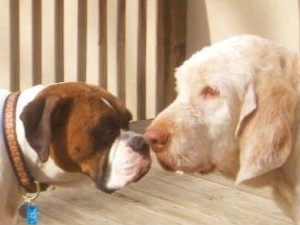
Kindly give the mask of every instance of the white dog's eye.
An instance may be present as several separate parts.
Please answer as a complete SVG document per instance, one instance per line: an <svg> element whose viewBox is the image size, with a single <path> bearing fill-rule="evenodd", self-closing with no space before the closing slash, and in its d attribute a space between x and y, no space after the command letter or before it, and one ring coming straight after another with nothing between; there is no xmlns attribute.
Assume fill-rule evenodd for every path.
<svg viewBox="0 0 300 225"><path fill-rule="evenodd" d="M218 92L220 91L215 88L209 87L211 86L206 86L201 92L201 97L202 95L204 99L208 99L218 97L220 93Z"/></svg>

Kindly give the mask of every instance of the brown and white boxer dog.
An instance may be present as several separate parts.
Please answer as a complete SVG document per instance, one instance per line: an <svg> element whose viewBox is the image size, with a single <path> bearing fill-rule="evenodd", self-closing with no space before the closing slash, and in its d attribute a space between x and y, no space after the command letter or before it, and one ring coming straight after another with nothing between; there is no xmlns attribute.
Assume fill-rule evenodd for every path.
<svg viewBox="0 0 300 225"><path fill-rule="evenodd" d="M106 192L112 192L138 180L149 170L151 162L148 147L140 135L129 130L130 113L121 101L103 89L96 86L75 82L71 83L61 83L45 86L39 85L22 91L19 95L2 90L0 94L0 107L5 115L1 116L0 161L0 220L2 225L14 225L18 207L24 202L20 192L20 184L25 181L50 185L72 187L81 187L94 184L100 189ZM27 192L35 192L36 186L25 188ZM15 105L15 115L9 111L14 111ZM21 149L18 154L17 148ZM27 172L29 177L25 176ZM11 148L9 152L7 148Z"/></svg>

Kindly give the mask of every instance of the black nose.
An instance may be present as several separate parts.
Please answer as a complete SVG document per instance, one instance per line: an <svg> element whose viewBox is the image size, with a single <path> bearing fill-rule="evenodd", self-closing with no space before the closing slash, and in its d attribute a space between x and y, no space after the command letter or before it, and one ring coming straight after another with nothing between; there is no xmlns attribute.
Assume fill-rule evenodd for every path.
<svg viewBox="0 0 300 225"><path fill-rule="evenodd" d="M129 143L129 146L133 148L133 150L144 155L148 156L149 154L149 147L144 140L142 136L136 136L132 138Z"/></svg>

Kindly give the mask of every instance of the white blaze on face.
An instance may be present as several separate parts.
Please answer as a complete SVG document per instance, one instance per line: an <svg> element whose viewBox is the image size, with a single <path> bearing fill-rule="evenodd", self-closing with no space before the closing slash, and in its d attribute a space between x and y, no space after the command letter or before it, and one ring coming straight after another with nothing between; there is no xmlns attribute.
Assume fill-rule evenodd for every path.
<svg viewBox="0 0 300 225"><path fill-rule="evenodd" d="M102 98L100 99L109 107L114 109L114 108L106 99Z"/></svg>
<svg viewBox="0 0 300 225"><path fill-rule="evenodd" d="M127 131L121 131L120 135L115 141L110 151L108 163L103 185L106 189L110 190L114 190L122 188L128 184L136 180L149 168L150 164L150 159L137 150L130 145L130 142L134 137L141 136L133 132Z"/></svg>

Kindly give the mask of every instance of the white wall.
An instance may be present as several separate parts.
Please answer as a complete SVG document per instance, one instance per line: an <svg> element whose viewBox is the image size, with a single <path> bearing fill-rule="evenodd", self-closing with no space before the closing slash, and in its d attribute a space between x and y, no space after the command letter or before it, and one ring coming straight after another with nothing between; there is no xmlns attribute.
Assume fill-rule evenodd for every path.
<svg viewBox="0 0 300 225"><path fill-rule="evenodd" d="M187 55L188 57L193 53L199 50L204 46L221 40L233 35L242 34L256 34L276 41L291 49L298 51L299 49L299 6L298 0L188 0L188 19L187 42Z"/></svg>

